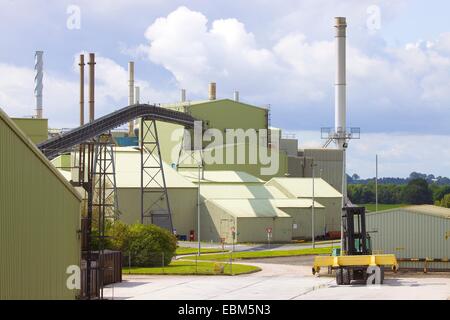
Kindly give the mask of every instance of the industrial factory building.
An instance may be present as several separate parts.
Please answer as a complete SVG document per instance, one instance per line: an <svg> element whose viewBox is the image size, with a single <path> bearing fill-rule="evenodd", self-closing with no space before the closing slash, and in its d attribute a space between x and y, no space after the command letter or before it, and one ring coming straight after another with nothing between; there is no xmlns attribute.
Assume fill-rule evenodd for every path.
<svg viewBox="0 0 450 320"><path fill-rule="evenodd" d="M79 291L69 290L65 284L69 275L66 272L68 266L80 266L80 211L81 197L75 190L43 155L15 123L0 109L0 250L1 254L0 283L0 299L74 299Z"/></svg>
<svg viewBox="0 0 450 320"><path fill-rule="evenodd" d="M400 268L429 269L450 269L450 209L446 208L429 205L417 205L376 212L368 213L366 217L367 229L371 237L373 250L377 252L384 253L395 254L400 263ZM433 262L433 260L440 260L440 262Z"/></svg>
<svg viewBox="0 0 450 320"><path fill-rule="evenodd" d="M342 195L328 183L321 178L272 178L266 185L275 187L284 193L287 197L291 198L308 200L313 198L322 205L324 206L324 210L322 220L316 220L318 225L323 228L317 235L324 235L330 232L340 231L340 220L342 204Z"/></svg>

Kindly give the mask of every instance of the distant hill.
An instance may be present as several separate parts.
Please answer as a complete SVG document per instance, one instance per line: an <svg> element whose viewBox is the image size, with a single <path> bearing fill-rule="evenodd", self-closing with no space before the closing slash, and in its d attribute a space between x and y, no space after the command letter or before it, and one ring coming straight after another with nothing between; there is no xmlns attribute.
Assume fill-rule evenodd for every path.
<svg viewBox="0 0 450 320"><path fill-rule="evenodd" d="M393 177L386 177L378 178L378 184L389 184L402 185L406 185L410 180L419 178L424 179L430 184L434 183L438 185L450 185L450 178L446 177L438 176L437 177L432 174L425 174L416 172L412 172L407 178ZM375 177L367 179L360 179L358 174L354 174L351 176L347 174L347 178L348 184L367 184L374 181Z"/></svg>

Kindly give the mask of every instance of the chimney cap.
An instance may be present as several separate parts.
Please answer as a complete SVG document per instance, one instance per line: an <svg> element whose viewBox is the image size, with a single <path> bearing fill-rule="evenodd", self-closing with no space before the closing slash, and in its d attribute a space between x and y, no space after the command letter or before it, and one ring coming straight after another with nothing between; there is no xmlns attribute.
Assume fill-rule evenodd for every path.
<svg viewBox="0 0 450 320"><path fill-rule="evenodd" d="M346 27L347 25L346 21L346 17L335 17L336 28L337 27Z"/></svg>

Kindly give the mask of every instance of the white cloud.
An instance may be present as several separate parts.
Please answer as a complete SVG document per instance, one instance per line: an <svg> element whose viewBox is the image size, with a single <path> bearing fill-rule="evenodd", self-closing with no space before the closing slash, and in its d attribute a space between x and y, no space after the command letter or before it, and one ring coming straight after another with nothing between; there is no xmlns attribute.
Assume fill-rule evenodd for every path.
<svg viewBox="0 0 450 320"><path fill-rule="evenodd" d="M365 178L375 176L375 155L378 154L379 158L379 174L383 177L405 177L414 171L444 176L448 176L450 171L450 151L446 146L449 136L445 135L423 135L408 133L363 133L360 140L354 140L349 143L349 147L347 153L347 171L350 175L356 173ZM299 146L302 148L312 148L321 147L325 141L320 140L320 133L312 131L300 131L295 133L299 140Z"/></svg>
<svg viewBox="0 0 450 320"><path fill-rule="evenodd" d="M284 108L284 112L299 111L314 110L318 115L333 104L334 96L333 88L335 64L334 38L331 20L323 23L328 27L328 40L311 40L304 33L294 31L280 35L271 46L261 46L253 33L247 30L243 23L235 19L220 19L209 22L203 13L180 7L164 17L159 18L150 25L145 33L149 43L139 45L140 52L147 50L149 60L163 67L172 73L179 85L200 96L205 98L207 82L217 81L219 96L230 95L235 88L241 90L243 98L256 104L271 103ZM359 124L374 130L378 129L367 119L376 118L380 113L389 114L404 112L404 118L397 127L389 130L413 130L419 128L408 128L409 122L422 118L431 118L436 111L436 119L442 119L443 106L450 105L450 35L443 35L437 40L395 48L379 47L367 54L349 32L347 65L348 71L348 86L349 110ZM367 8L358 4L358 11ZM308 2L309 9L317 7ZM349 6L342 6L344 11L349 10ZM350 32L355 27L350 25ZM376 38L372 38L379 45Z"/></svg>
<svg viewBox="0 0 450 320"><path fill-rule="evenodd" d="M73 71L69 76L64 77L49 70L44 71L44 84L43 93L44 117L48 117L50 126L55 127L73 127L79 124L79 105L78 54L73 59ZM0 78L0 107L6 111L9 115L17 117L30 116L35 114L34 85L34 70L30 68L20 67L8 64L0 64L0 73L9 76ZM128 72L125 67L121 66L111 59L100 55L96 55L96 89L95 93L96 105L96 117L103 115L126 106L128 102ZM176 90L167 92L155 90L150 82L137 78L136 85L141 87L141 102L149 103L173 101L176 97ZM85 69L85 119L88 119L88 65Z"/></svg>

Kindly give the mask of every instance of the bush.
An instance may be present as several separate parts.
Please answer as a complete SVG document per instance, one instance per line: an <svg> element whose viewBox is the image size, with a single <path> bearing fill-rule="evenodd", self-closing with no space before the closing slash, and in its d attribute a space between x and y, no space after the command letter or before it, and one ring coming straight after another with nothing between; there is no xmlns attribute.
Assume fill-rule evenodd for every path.
<svg viewBox="0 0 450 320"><path fill-rule="evenodd" d="M169 265L175 253L176 249L176 238L167 230L154 225L145 225L139 224L127 225L120 222L115 222L111 229L111 243L113 249L122 251L128 262L129 255L131 255L131 265L138 267L158 267L162 266L163 260L165 266Z"/></svg>

